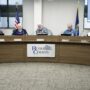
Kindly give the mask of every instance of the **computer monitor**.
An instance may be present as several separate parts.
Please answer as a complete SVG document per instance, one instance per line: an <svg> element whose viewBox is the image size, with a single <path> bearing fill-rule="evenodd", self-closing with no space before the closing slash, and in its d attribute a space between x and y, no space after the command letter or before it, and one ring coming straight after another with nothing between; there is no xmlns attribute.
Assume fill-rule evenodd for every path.
<svg viewBox="0 0 90 90"><path fill-rule="evenodd" d="M71 34L61 34L61 36L71 36Z"/></svg>

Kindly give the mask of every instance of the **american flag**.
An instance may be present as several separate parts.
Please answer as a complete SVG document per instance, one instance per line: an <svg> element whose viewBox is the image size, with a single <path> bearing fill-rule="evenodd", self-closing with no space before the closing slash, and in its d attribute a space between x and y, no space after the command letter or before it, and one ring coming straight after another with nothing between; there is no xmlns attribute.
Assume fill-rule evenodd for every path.
<svg viewBox="0 0 90 90"><path fill-rule="evenodd" d="M20 22L19 14L18 10L18 6L16 6L16 11L15 22L15 28L17 28L17 26Z"/></svg>
<svg viewBox="0 0 90 90"><path fill-rule="evenodd" d="M78 8L77 11L75 24L75 28L77 31L77 36L79 36L79 19Z"/></svg>

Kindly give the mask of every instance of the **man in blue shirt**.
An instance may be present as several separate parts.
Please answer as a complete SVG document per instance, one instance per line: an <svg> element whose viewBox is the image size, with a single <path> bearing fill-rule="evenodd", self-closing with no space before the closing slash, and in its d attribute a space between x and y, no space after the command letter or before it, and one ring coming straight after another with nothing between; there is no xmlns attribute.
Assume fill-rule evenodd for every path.
<svg viewBox="0 0 90 90"><path fill-rule="evenodd" d="M13 30L12 36L13 35L27 35L27 31L24 29L23 29L21 24L20 23L17 25L17 29Z"/></svg>
<svg viewBox="0 0 90 90"><path fill-rule="evenodd" d="M77 34L76 30L73 29L71 24L68 24L67 29L68 30L65 30L63 34L67 34L73 36L77 36Z"/></svg>

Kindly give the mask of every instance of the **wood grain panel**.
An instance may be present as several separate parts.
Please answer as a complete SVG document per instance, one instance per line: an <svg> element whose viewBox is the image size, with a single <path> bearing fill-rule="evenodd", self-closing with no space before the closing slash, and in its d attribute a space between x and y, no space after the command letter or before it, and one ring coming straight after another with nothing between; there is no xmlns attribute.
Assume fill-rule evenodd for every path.
<svg viewBox="0 0 90 90"><path fill-rule="evenodd" d="M73 44L61 44L60 47L60 61L63 62L64 62L68 63L66 62L71 63L86 64L90 64L90 45L84 45L80 44L82 45L78 44L79 45Z"/></svg>
<svg viewBox="0 0 90 90"><path fill-rule="evenodd" d="M49 62L66 63L70 63L85 64L90 65L90 37L76 37L54 36L0 36L0 39L5 39L5 42L0 42L0 62L25 62L32 61L39 62L37 61L42 62ZM41 43L48 44L55 44L55 57L53 58L28 58L26 54L27 54L27 44L33 44L31 43L36 44L43 44ZM69 39L69 41L67 42L63 42L62 39ZM23 41L14 41L14 39L20 39ZM44 39L44 41L37 41L37 39ZM89 42L83 42L82 44L81 40L86 40Z"/></svg>
<svg viewBox="0 0 90 90"><path fill-rule="evenodd" d="M27 47L23 44L16 43L12 44L8 43L9 44L5 43L7 44L0 44L0 62L4 62L2 61L6 62L10 62L21 61L25 61L25 54L26 56L25 47Z"/></svg>

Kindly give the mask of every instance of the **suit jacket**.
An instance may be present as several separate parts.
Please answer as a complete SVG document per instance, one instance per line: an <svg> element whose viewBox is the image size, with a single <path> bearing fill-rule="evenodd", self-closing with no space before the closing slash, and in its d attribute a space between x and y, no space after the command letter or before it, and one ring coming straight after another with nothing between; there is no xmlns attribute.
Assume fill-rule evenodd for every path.
<svg viewBox="0 0 90 90"><path fill-rule="evenodd" d="M36 32L37 36L39 34L44 34L48 35L48 29L44 27L40 30L41 29L37 29Z"/></svg>
<svg viewBox="0 0 90 90"><path fill-rule="evenodd" d="M17 29L13 30L12 36L13 35L27 35L27 31L24 29L23 28L20 32L18 29Z"/></svg>

